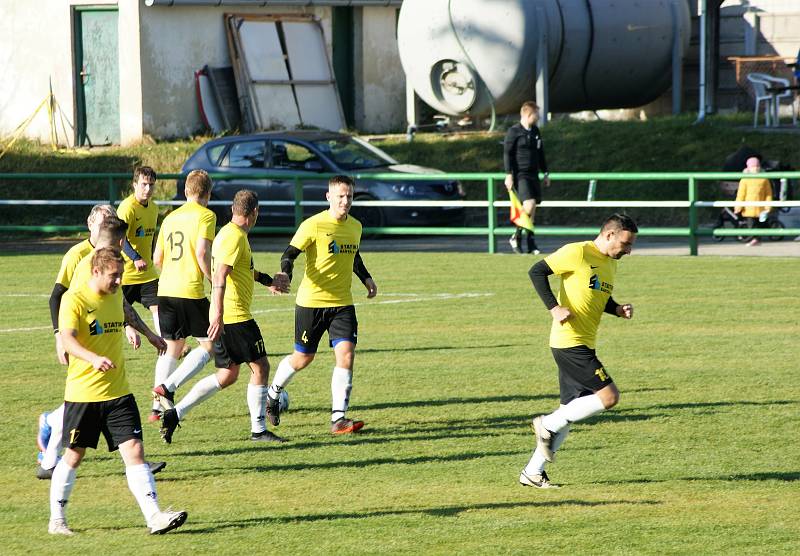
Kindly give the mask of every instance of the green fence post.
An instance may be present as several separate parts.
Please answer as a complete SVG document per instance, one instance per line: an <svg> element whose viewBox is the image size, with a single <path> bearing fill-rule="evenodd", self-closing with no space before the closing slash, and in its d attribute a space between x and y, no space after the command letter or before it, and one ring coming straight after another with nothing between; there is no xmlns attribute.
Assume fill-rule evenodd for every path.
<svg viewBox="0 0 800 556"><path fill-rule="evenodd" d="M496 226L496 213L494 205L495 199L495 195L494 178L487 178L487 190L488 212L487 222L488 230L488 251L490 255L496 253L496 243L494 230Z"/></svg>
<svg viewBox="0 0 800 556"><path fill-rule="evenodd" d="M108 177L108 192L109 204L113 206L118 198L118 189L113 177Z"/></svg>
<svg viewBox="0 0 800 556"><path fill-rule="evenodd" d="M690 177L688 181L689 218L689 238L690 256L698 256L698 245L697 226L698 222L697 213L697 208L695 204L697 200L697 184L694 177Z"/></svg>
<svg viewBox="0 0 800 556"><path fill-rule="evenodd" d="M294 181L294 200L295 204L294 208L295 224L296 227L299 227L303 220L303 208L302 204L303 198L302 182L298 176L295 176Z"/></svg>

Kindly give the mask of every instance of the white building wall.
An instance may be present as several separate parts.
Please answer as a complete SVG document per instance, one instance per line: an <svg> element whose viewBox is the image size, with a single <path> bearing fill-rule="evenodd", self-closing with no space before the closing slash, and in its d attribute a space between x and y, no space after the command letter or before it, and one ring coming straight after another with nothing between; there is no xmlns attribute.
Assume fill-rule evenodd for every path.
<svg viewBox="0 0 800 556"><path fill-rule="evenodd" d="M384 133L403 129L405 118L405 78L400 61L396 35L397 7L364 7L362 18L362 41L361 68L362 74L358 80L364 89L361 98L363 106L360 112L363 119L358 123L361 130L370 133Z"/></svg>

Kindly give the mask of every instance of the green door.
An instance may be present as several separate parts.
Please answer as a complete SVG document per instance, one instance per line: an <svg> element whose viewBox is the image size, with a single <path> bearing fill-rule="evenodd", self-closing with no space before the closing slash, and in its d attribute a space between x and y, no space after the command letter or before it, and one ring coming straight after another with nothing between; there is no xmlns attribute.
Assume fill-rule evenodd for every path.
<svg viewBox="0 0 800 556"><path fill-rule="evenodd" d="M96 145L119 144L120 138L118 27L118 13L116 9L90 8L75 8L75 41L76 65L75 70L77 115L77 145Z"/></svg>

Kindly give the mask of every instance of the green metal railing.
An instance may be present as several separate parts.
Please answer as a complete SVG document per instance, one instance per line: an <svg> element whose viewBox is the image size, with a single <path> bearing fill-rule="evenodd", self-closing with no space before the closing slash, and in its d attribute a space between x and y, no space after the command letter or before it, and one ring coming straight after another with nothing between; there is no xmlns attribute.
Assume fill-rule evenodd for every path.
<svg viewBox="0 0 800 556"><path fill-rule="evenodd" d="M770 179L800 179L800 172L772 172L760 175L721 172L691 173L687 172L657 173L551 173L550 180L562 182L588 182L588 195L585 201L560 200L542 202L542 208L651 208L685 208L688 212L688 227L641 227L639 236L680 237L687 238L691 255L698 253L698 238L702 236L738 236L743 234L742 230L701 227L698 221L698 209L705 207L761 206L782 207L800 207L800 201L781 201L746 203L699 200L698 183L722 180L736 181L744 177L766 177ZM496 208L509 207L509 202L497 200L498 182L502 183L504 173L473 173L415 174L378 173L374 174L353 174L355 180L418 181L440 181L485 182L486 201L355 201L354 206L429 207L457 206L487 208L486 226L460 227L385 227L365 228L364 233L388 235L451 235L455 236L484 235L488 238L488 253L496 252L496 238L513 232L512 226L498 226ZM107 198L95 200L20 200L0 199L0 205L43 206L88 205L107 202L112 204L120 202L120 185L129 183L131 174L111 173L94 174L90 173L58 174L35 173L19 174L0 173L0 184L7 180L45 181L50 180L104 180L107 186ZM684 181L687 185L686 200L658 201L595 201L594 197L599 183L610 181ZM295 226L304 218L303 208L307 206L328 206L324 201L304 201L303 196L303 182L324 180L332 175L315 173L288 175L255 174L251 175L210 174L212 178L220 180L294 180L294 200L282 202L260 202L261 205L293 205ZM0 224L0 232L32 232L47 233L83 231L84 225L14 225ZM597 227L563 227L549 226L536 228L537 235L558 236L590 236L597 233ZM753 229L745 231L748 236L781 236L800 235L800 228L781 229ZM277 233L292 233L295 228L283 226L255 227L254 232ZM186 177L181 174L161 174L158 179L177 180ZM159 201L159 205L181 203L171 201ZM216 204L228 204L221 201Z"/></svg>

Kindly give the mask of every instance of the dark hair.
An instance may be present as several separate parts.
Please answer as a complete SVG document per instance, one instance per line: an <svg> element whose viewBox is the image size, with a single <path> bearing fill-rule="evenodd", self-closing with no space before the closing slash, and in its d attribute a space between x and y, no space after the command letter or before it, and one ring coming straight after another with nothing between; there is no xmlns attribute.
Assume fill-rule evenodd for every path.
<svg viewBox="0 0 800 556"><path fill-rule="evenodd" d="M144 176L155 181L157 177L155 170L151 167L147 166L139 166L134 169L133 178L133 182L137 183L140 177L140 176Z"/></svg>
<svg viewBox="0 0 800 556"><path fill-rule="evenodd" d="M106 242L115 245L124 237L127 231L128 227L127 223L120 219L116 215L108 216L100 223L98 229L98 242Z"/></svg>
<svg viewBox="0 0 800 556"><path fill-rule="evenodd" d="M123 259L119 250L112 247L106 247L95 250L91 260L91 265L92 269L97 268L104 269L109 267L113 264L119 265L124 264Z"/></svg>
<svg viewBox="0 0 800 556"><path fill-rule="evenodd" d="M354 180L348 176L342 175L337 175L329 179L329 188L338 185L345 185L354 188L355 184Z"/></svg>
<svg viewBox="0 0 800 556"><path fill-rule="evenodd" d="M247 217L254 212L258 206L258 196L253 190L242 189L237 192L233 200L232 209L233 214Z"/></svg>
<svg viewBox="0 0 800 556"><path fill-rule="evenodd" d="M622 213L615 213L605 219L601 227L601 231L605 231L609 229L612 229L616 231L628 231L634 233L638 233L638 228L635 222L629 215Z"/></svg>

